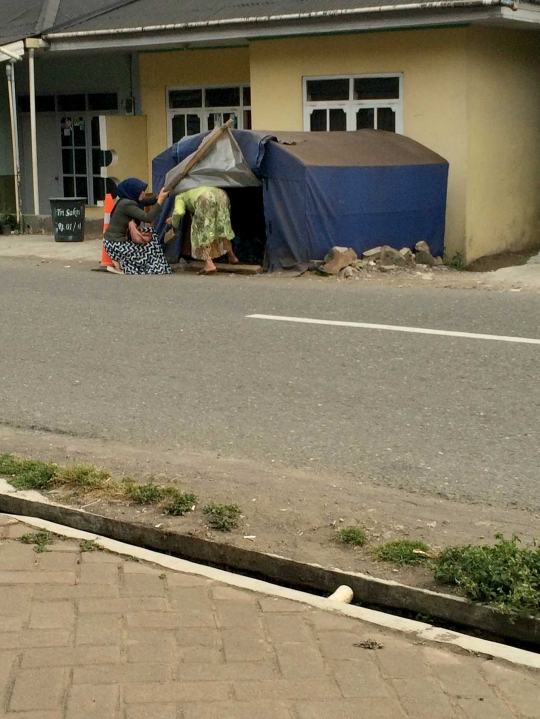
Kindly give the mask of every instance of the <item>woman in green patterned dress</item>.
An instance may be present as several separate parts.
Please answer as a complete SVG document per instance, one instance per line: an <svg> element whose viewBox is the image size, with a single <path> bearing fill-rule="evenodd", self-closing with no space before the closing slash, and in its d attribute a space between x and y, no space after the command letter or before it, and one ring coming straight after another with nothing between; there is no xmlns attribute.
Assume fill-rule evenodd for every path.
<svg viewBox="0 0 540 719"><path fill-rule="evenodd" d="M186 211L192 214L191 235L192 255L195 259L205 261L204 269L198 274L212 275L218 271L213 260L227 254L230 264L238 264L239 260L234 253L230 242L235 236L231 223L229 197L225 191L216 187L203 186L179 193L175 199L174 210L171 219L166 221L172 224L173 228L177 229Z"/></svg>

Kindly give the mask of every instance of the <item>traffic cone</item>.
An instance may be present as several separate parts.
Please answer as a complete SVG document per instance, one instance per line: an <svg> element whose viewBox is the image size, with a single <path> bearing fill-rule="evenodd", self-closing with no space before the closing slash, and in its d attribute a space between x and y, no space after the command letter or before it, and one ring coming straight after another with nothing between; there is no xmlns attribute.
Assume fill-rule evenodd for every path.
<svg viewBox="0 0 540 719"><path fill-rule="evenodd" d="M104 217L103 232L104 234L109 225L112 211L114 207L114 201L111 194L106 194L104 205ZM99 267L95 268L99 271L106 271L108 266L113 266L114 264L102 245L101 260Z"/></svg>

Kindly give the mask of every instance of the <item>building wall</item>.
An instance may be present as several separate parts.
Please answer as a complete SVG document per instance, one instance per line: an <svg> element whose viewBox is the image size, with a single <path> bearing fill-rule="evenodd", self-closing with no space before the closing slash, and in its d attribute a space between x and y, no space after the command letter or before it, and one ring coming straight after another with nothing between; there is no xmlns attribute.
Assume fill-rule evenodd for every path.
<svg viewBox="0 0 540 719"><path fill-rule="evenodd" d="M7 81L5 74L5 65L3 62L0 66L0 214L15 211L14 182L12 154L11 133Z"/></svg>
<svg viewBox="0 0 540 719"><path fill-rule="evenodd" d="M467 87L468 109L467 187L466 208L466 239L465 254L467 262L484 255L507 250L518 250L540 245L540 33L533 31L521 31L471 27L468 31L468 78Z"/></svg>
<svg viewBox="0 0 540 719"><path fill-rule="evenodd" d="M185 50L180 52L155 52L139 54L139 61L141 84L142 112L147 116L148 135L149 173L151 177L151 163L153 158L167 148L167 87L181 87L243 83L250 83L249 51L248 47L234 48Z"/></svg>
<svg viewBox="0 0 540 719"><path fill-rule="evenodd" d="M465 198L467 143L466 139L467 121L466 104L467 28L369 33L337 36L282 39L253 42L250 46L251 70L252 116L254 129L303 130L302 86L303 76L404 72L404 134L420 142L444 157L450 164L446 241L446 252L450 255L463 248L465 232Z"/></svg>

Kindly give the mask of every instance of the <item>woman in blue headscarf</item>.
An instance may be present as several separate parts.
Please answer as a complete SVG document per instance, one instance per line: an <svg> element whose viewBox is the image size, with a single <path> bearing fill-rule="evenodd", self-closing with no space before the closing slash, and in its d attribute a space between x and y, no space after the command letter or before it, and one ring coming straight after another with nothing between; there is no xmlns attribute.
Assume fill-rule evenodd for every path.
<svg viewBox="0 0 540 719"><path fill-rule="evenodd" d="M145 195L147 184L136 178L130 178L117 185L118 198L111 215L110 223L104 235L104 248L115 265L106 269L116 274L171 274L171 270L165 258L157 236L149 226L161 211L163 204L169 193L162 188L157 197ZM149 212L144 211L144 206L154 205Z"/></svg>

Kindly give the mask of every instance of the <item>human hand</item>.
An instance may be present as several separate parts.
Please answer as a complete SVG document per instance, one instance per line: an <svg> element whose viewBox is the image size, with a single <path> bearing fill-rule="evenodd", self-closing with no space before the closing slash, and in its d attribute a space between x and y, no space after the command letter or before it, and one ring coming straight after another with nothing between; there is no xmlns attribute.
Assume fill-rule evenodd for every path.
<svg viewBox="0 0 540 719"><path fill-rule="evenodd" d="M163 203L167 198L169 196L170 192L164 188L162 188L159 193L157 199L158 204L163 204Z"/></svg>
<svg viewBox="0 0 540 719"><path fill-rule="evenodd" d="M172 217L168 217L167 219L166 217L165 223L169 226L173 225L172 224Z"/></svg>

